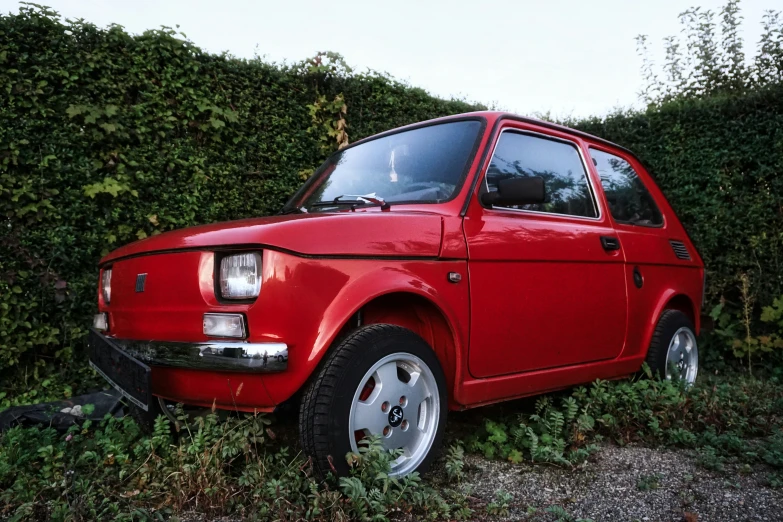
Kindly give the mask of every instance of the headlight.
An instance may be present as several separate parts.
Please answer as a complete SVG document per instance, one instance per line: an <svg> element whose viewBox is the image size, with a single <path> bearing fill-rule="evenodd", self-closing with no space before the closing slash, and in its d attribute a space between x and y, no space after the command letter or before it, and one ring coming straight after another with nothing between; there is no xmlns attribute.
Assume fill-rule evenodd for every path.
<svg viewBox="0 0 783 522"><path fill-rule="evenodd" d="M259 253L248 253L244 254L232 255L222 258L220 268L220 283L221 297L228 299L248 299L258 297L261 286L261 257Z"/></svg>
<svg viewBox="0 0 783 522"><path fill-rule="evenodd" d="M111 293L111 281L112 269L107 269L103 270L101 278L101 289L104 302L108 305L110 303Z"/></svg>

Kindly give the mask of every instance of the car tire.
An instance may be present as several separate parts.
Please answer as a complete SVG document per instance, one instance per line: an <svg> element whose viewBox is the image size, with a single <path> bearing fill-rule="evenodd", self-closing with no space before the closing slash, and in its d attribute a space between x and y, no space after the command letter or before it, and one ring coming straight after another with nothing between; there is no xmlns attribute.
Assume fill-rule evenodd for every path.
<svg viewBox="0 0 783 522"><path fill-rule="evenodd" d="M357 439L367 434L377 434L386 448L401 447L407 449L410 457L403 456L393 462L391 475L400 476L416 471L425 472L435 457L442 441L447 411L447 397L445 376L435 353L423 339L411 331L395 325L375 324L361 327L347 335L327 355L305 389L300 406L299 423L300 439L305 453L311 457L315 472L322 477L331 472L343 477L350 472L345 455L357 449Z"/></svg>
<svg viewBox="0 0 783 522"><path fill-rule="evenodd" d="M690 319L682 312L678 310L665 310L661 315L654 331L646 359L648 365L654 376L668 379L677 376L689 385L694 384L698 371L698 349L694 327Z"/></svg>

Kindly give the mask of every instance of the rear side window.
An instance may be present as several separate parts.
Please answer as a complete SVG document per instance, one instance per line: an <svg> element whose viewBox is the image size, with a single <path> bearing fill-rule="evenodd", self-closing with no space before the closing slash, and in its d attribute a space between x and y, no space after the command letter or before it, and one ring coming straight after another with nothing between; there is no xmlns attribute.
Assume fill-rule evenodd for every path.
<svg viewBox="0 0 783 522"><path fill-rule="evenodd" d="M596 207L587 178L583 162L575 145L567 142L514 132L503 132L500 137L486 175L487 189L492 192L497 190L498 182L504 179L518 177L544 177L547 199L546 203L515 206L510 208L549 213L593 218L597 217Z"/></svg>
<svg viewBox="0 0 783 522"><path fill-rule="evenodd" d="M603 189L606 195L611 214L616 221L622 223L645 226L661 226L663 222L663 217L651 195L629 162L613 154L590 148L590 154L598 171Z"/></svg>

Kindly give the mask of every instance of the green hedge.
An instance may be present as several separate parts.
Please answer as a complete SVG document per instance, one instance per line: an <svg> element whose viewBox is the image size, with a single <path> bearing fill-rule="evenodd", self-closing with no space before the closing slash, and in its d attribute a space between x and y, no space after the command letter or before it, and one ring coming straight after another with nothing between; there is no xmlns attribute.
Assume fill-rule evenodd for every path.
<svg viewBox="0 0 783 522"><path fill-rule="evenodd" d="M329 135L343 115L351 140L416 121L476 109L464 102L440 100L377 74L353 75L330 54L297 66L279 66L207 54L170 31L154 31L132 37L117 25L106 30L78 22L62 22L48 10L24 6L17 15L0 17L0 237L0 377L8 377L20 363L56 361L67 367L73 348L79 348L95 308L97 262L102 254L141 237L190 225L274 213L338 142ZM344 102L348 113L339 112Z"/></svg>
<svg viewBox="0 0 783 522"><path fill-rule="evenodd" d="M314 167L347 136L352 140L408 123L476 109L467 103L441 100L377 74L354 75L335 55L325 54L302 64L283 66L207 54L168 29L131 37L118 25L103 30L81 22L64 22L45 8L23 6L18 14L0 17L0 306L0 381L17 383L27 377L69 370L74 350L80 349L96 300L96 264L101 255L130 241L177 227L274 213ZM783 90L776 88L744 97L671 104L658 111L576 123L580 128L618 142L636 151L649 166L682 218L709 265L711 298L730 292L740 271L754 274L762 303L781 291L781 207L783 156Z"/></svg>
<svg viewBox="0 0 783 522"><path fill-rule="evenodd" d="M770 87L736 97L720 97L667 103L660 108L642 113L616 115L577 123L578 128L618 143L634 151L651 172L679 216L703 257L707 267L708 283L708 305L715 305L721 296L737 303L740 273L749 275L756 307L770 304L772 299L783 294L783 84Z"/></svg>

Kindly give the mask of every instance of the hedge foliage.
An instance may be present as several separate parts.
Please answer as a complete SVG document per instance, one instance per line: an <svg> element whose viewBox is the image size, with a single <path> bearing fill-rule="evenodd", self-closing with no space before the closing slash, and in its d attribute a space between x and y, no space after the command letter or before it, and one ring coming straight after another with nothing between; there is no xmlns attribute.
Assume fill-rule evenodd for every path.
<svg viewBox="0 0 783 522"><path fill-rule="evenodd" d="M757 305L769 305L775 297L783 294L783 83L735 96L721 96L699 99L673 101L642 113L623 114L576 123L577 128L620 144L634 151L650 171L674 208L703 257L708 271L708 306L715 305L722 296L738 304L740 275L747 274L751 280L751 289Z"/></svg>
<svg viewBox="0 0 783 522"><path fill-rule="evenodd" d="M25 4L18 13L0 17L0 276L0 382L41 379L52 369L68 372L74 351L80 349L96 303L96 264L101 255L125 243L167 230L204 223L273 213L328 153L343 143L408 123L479 108L463 102L441 100L379 74L354 74L337 55L325 53L297 65L278 65L205 53L172 30L163 29L132 37L117 25L102 30L82 21L64 21L48 9ZM781 292L783 132L783 88L776 86L740 96L673 102L640 114L625 114L575 125L633 149L646 161L708 262L711 298L732 293L738 272L752 272L762 305Z"/></svg>
<svg viewBox="0 0 783 522"><path fill-rule="evenodd" d="M150 31L133 37L117 25L104 30L80 21L61 21L52 11L27 4L16 15L0 16L0 249L0 376L7 376L19 363L44 365L53 358L67 366L73 349L80 347L95 306L97 262L101 255L123 244L170 229L276 212L312 169L349 133L352 140L416 121L475 109L464 102L440 100L378 74L355 75L341 63L339 56L326 53L300 65L282 66L207 54L171 30Z"/></svg>

